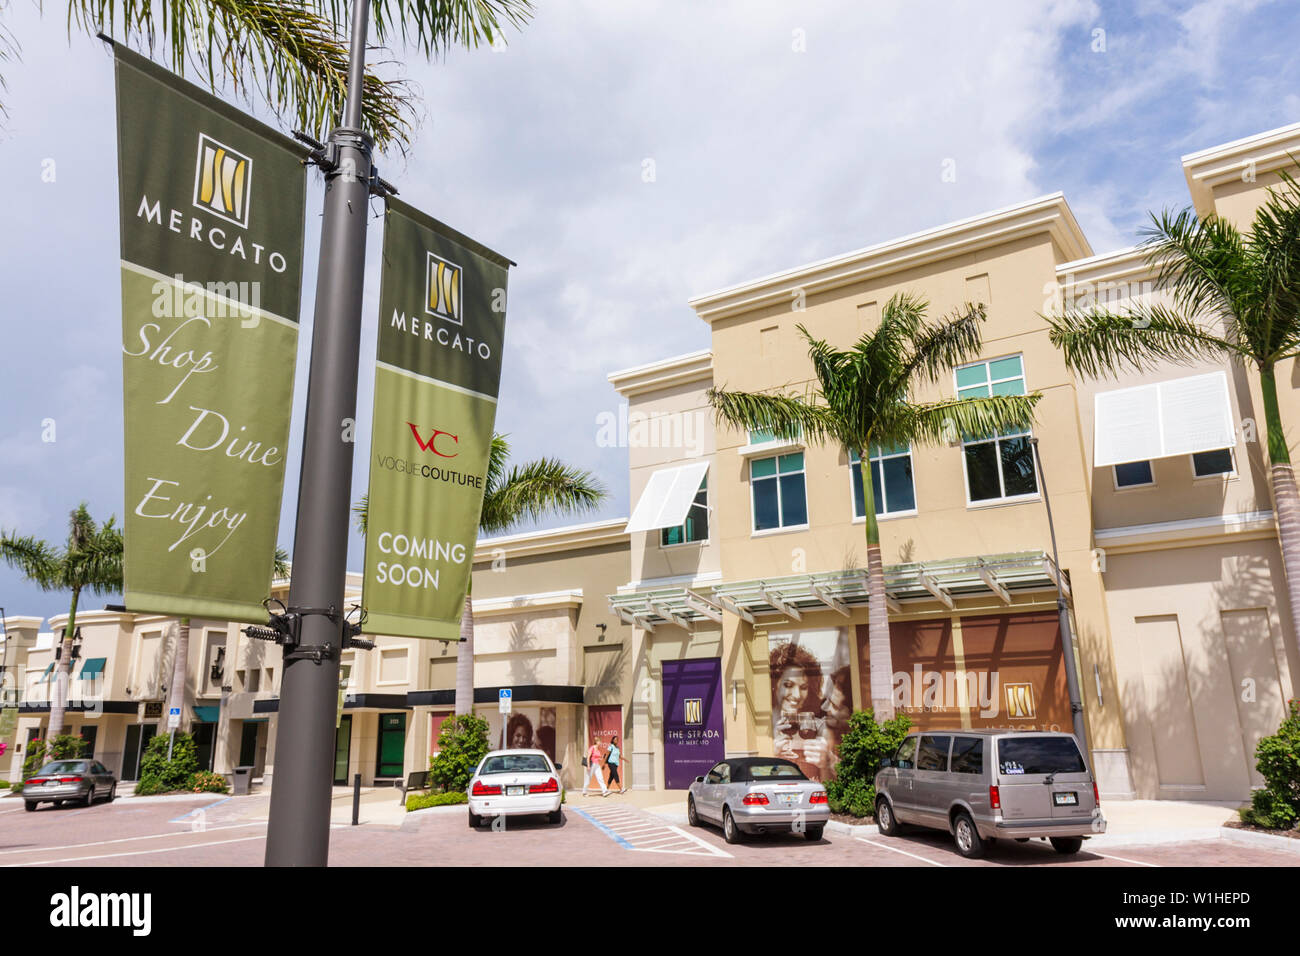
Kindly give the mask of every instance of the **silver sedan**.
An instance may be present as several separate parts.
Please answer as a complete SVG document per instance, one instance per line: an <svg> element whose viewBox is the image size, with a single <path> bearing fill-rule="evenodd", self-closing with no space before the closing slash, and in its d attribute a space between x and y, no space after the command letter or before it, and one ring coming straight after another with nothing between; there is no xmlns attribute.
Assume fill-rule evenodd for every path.
<svg viewBox="0 0 1300 956"><path fill-rule="evenodd" d="M83 759L58 760L48 763L34 776L24 781L22 793L27 811L34 811L40 802L52 802L57 806L67 802L76 802L88 807L100 797L111 803L115 797L116 777L98 761Z"/></svg>
<svg viewBox="0 0 1300 956"><path fill-rule="evenodd" d="M809 841L819 840L830 815L824 784L808 779L798 765L787 759L770 757L748 757L724 760L715 765L707 775L695 779L688 791L688 820L693 827L708 822L721 824L727 843L739 843L745 834L773 831L802 833Z"/></svg>

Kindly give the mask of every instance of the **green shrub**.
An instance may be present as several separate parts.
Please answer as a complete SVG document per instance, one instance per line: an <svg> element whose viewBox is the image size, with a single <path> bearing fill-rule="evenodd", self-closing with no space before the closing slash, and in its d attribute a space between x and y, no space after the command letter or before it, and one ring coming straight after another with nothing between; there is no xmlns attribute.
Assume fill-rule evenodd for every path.
<svg viewBox="0 0 1300 956"><path fill-rule="evenodd" d="M137 796L192 789L192 779L197 769L197 755L193 738L188 734L177 731L172 746L172 759L168 761L169 734L157 735L150 740L141 759L140 778L135 789Z"/></svg>
<svg viewBox="0 0 1300 956"><path fill-rule="evenodd" d="M477 766L488 751L488 725L486 721L471 714L449 716L443 723L438 738L439 753L430 760L430 777L434 784L445 792L465 790Z"/></svg>
<svg viewBox="0 0 1300 956"><path fill-rule="evenodd" d="M834 812L862 817L874 815L875 792L874 779L882 758L892 755L901 743L911 726L911 719L905 714L900 714L882 724L876 722L873 710L854 711L850 718L849 728L841 740L835 779L827 782L826 787L829 808Z"/></svg>
<svg viewBox="0 0 1300 956"><path fill-rule="evenodd" d="M1297 817L1296 809L1280 799L1270 788L1253 791L1251 807L1243 808L1238 811L1241 821L1247 824L1264 828L1284 830L1296 827Z"/></svg>
<svg viewBox="0 0 1300 956"><path fill-rule="evenodd" d="M14 793L22 793L24 784L20 782L12 784L12 789Z"/></svg>
<svg viewBox="0 0 1300 956"><path fill-rule="evenodd" d="M431 807L460 804L464 804L468 802L467 794L463 791L454 790L442 793L412 794L407 797L406 810L410 812Z"/></svg>
<svg viewBox="0 0 1300 956"><path fill-rule="evenodd" d="M192 791L200 793L204 792L223 793L229 792L229 786L226 780L222 775L204 770L200 770L193 775L190 782Z"/></svg>
<svg viewBox="0 0 1300 956"><path fill-rule="evenodd" d="M2 780L0 780L0 789L9 789L11 786L10 782Z"/></svg>
<svg viewBox="0 0 1300 956"><path fill-rule="evenodd" d="M49 739L35 738L28 745L28 749L23 762L23 777L26 779L37 774L42 767L52 760L77 759L86 756L87 743L81 735L61 734Z"/></svg>

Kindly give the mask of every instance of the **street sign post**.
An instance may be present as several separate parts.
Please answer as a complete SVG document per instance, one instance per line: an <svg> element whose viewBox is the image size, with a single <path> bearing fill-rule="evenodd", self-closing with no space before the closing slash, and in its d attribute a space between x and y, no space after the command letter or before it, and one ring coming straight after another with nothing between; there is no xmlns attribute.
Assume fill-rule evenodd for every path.
<svg viewBox="0 0 1300 956"><path fill-rule="evenodd" d="M503 688L499 690L499 712L503 715L509 715L512 711L512 690L507 688ZM503 718L502 724L501 741L501 748L506 749L506 722Z"/></svg>
<svg viewBox="0 0 1300 956"><path fill-rule="evenodd" d="M167 724L168 730L174 730L180 727L181 708L177 707L173 707L169 709Z"/></svg>

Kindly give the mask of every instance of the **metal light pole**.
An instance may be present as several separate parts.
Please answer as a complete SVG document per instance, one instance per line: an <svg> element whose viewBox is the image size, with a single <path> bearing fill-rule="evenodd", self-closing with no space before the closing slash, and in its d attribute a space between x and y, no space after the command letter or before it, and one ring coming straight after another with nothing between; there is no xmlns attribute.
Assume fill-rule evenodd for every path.
<svg viewBox="0 0 1300 956"><path fill-rule="evenodd" d="M326 866L328 855L334 746L353 456L352 423L355 418L367 221L372 173L372 142L362 129L362 103L369 0L354 0L347 98L343 124L332 131L325 152L326 188L290 592L288 610L301 616L300 647L316 654L293 654L287 646L281 686L274 779L271 798L265 860L267 866Z"/></svg>
<svg viewBox="0 0 1300 956"><path fill-rule="evenodd" d="M1050 502L1038 448L1038 438L1029 439L1046 509L1053 552L1053 562L1057 572L1058 610L1069 698L1072 715L1073 733L1080 742L1091 766L1090 748L1085 729L1081 692L1074 652L1074 644L1068 606L1061 583L1063 572L1060 567Z"/></svg>

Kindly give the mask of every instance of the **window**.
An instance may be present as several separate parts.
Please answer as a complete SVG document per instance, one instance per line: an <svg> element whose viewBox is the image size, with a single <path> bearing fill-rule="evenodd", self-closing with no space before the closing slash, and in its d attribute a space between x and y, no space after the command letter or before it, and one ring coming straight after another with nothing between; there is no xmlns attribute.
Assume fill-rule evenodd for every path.
<svg viewBox="0 0 1300 956"><path fill-rule="evenodd" d="M907 737L900 746L895 756L895 766L901 769L913 769L918 737Z"/></svg>
<svg viewBox="0 0 1300 956"><path fill-rule="evenodd" d="M1058 736L1054 737L1033 737L1001 738L998 742L998 759L999 773L1003 775L1065 773L1081 773L1087 770L1073 737Z"/></svg>
<svg viewBox="0 0 1300 956"><path fill-rule="evenodd" d="M704 541L708 541L709 533L707 497L707 474L689 509L682 525L661 529L661 547L666 547Z"/></svg>
<svg viewBox="0 0 1300 956"><path fill-rule="evenodd" d="M751 446L771 443L779 441L797 441L801 436L801 428L796 427L789 431L778 433L774 428L752 429L748 431L748 439Z"/></svg>
<svg viewBox="0 0 1300 956"><path fill-rule="evenodd" d="M953 744L951 762L951 772L978 775L983 773L983 739L976 737L956 737Z"/></svg>
<svg viewBox="0 0 1300 956"><path fill-rule="evenodd" d="M1030 433L1026 430L979 436L963 435L963 456L966 474L969 503L1018 498L1038 494L1032 449L1029 443ZM957 394L961 399L1026 394L1022 358L1017 355L961 367L955 370Z"/></svg>
<svg viewBox="0 0 1300 956"><path fill-rule="evenodd" d="M1231 475L1235 473L1232 449L1219 450L1196 453L1192 455L1194 477L1199 478L1223 475Z"/></svg>
<svg viewBox="0 0 1300 956"><path fill-rule="evenodd" d="M875 512L878 516L891 514L915 512L916 507L910 446L901 446L889 448L873 445L869 453ZM850 451L850 469L852 482L854 518L864 518L866 514L860 458L857 452Z"/></svg>
<svg viewBox="0 0 1300 956"><path fill-rule="evenodd" d="M1115 485L1116 489L1145 486L1154 484L1152 466L1150 461L1140 461L1113 466Z"/></svg>
<svg viewBox="0 0 1300 956"><path fill-rule="evenodd" d="M754 460L750 463L751 490L753 503L753 527L755 531L803 526L808 523L803 452L789 454Z"/></svg>
<svg viewBox="0 0 1300 956"><path fill-rule="evenodd" d="M916 762L916 769L920 771L925 770L943 772L947 772L949 743L952 739L948 736L933 736L928 735L920 737L920 744Z"/></svg>
<svg viewBox="0 0 1300 956"><path fill-rule="evenodd" d="M246 692L258 692L260 687L260 669L255 667L245 671L241 670L236 672Z"/></svg>

